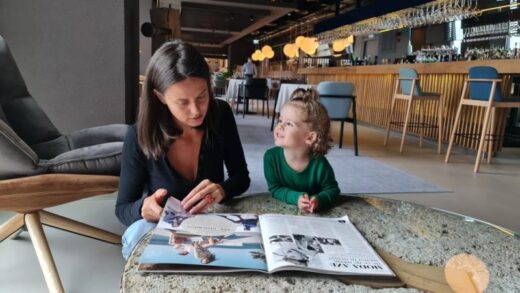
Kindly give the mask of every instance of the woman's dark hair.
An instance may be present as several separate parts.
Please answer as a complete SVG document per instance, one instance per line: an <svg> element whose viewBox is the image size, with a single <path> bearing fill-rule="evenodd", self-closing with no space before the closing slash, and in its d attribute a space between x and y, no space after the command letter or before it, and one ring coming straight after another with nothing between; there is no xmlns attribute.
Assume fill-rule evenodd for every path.
<svg viewBox="0 0 520 293"><path fill-rule="evenodd" d="M144 154L148 158L157 159L161 154L166 153L171 144L182 134L182 130L175 122L167 106L163 104L153 90L163 93L173 84L191 78L201 78L207 82L209 101L208 109L204 121L198 128L206 130L206 138L209 132L214 132L216 120L216 105L211 88L211 80L209 67L204 58L192 45L179 40L164 43L153 55L146 70L146 76L139 104L139 109L137 125L138 142Z"/></svg>

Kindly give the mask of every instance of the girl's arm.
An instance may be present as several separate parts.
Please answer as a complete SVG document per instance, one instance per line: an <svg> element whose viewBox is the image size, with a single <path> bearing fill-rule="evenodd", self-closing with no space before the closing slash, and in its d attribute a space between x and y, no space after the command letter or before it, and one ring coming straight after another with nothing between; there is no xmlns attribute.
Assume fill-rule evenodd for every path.
<svg viewBox="0 0 520 293"><path fill-rule="evenodd" d="M312 195L316 197L318 201L318 209L327 208L331 206L334 202L338 196L340 192L332 167L327 160L325 164L323 171L320 181L321 190L318 194Z"/></svg>
<svg viewBox="0 0 520 293"><path fill-rule="evenodd" d="M118 196L116 202L115 213L120 222L128 226L134 222L142 218L141 213L141 209L144 199L142 194L146 179L148 175L146 165L146 160L144 155L140 150L138 146L137 139L136 126L131 126L125 138L121 161L121 171L120 175Z"/></svg>
<svg viewBox="0 0 520 293"><path fill-rule="evenodd" d="M298 205L298 198L306 193L302 191L296 191L286 187L282 185L280 178L282 176L281 172L274 161L271 153L268 150L264 155L264 175L266 179L268 186L269 191L273 197L286 203L294 205Z"/></svg>

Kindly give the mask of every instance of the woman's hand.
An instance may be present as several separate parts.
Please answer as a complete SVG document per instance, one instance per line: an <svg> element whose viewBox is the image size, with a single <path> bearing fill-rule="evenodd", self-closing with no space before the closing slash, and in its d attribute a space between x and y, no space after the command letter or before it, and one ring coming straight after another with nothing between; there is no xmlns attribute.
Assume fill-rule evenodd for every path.
<svg viewBox="0 0 520 293"><path fill-rule="evenodd" d="M318 206L318 201L316 197L309 198L308 194L304 194L299 197L298 203L298 207L300 211L300 212L307 213L313 213L314 211Z"/></svg>
<svg viewBox="0 0 520 293"><path fill-rule="evenodd" d="M209 208L212 204L219 203L225 196L225 192L222 187L218 184L214 183L207 179L205 179L190 192L181 202L183 208L190 213L194 214L203 212Z"/></svg>
<svg viewBox="0 0 520 293"><path fill-rule="evenodd" d="M157 189L156 192L146 198L143 203L141 210L141 215L146 221L151 222L155 222L159 221L163 209L160 204L163 202L164 198L167 194L167 189Z"/></svg>

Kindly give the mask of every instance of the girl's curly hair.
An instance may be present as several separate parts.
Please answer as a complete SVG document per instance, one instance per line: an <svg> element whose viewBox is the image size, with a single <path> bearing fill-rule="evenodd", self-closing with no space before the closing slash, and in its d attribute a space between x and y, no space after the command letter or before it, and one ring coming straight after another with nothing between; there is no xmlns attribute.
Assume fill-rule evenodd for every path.
<svg viewBox="0 0 520 293"><path fill-rule="evenodd" d="M290 100L287 104L300 109L305 115L302 120L307 123L309 123L311 131L316 132L317 138L311 147L311 156L323 156L331 149L332 145L331 146L332 139L330 135L330 119L324 106L319 103L319 95L317 91L313 89L306 89L297 88L292 94Z"/></svg>

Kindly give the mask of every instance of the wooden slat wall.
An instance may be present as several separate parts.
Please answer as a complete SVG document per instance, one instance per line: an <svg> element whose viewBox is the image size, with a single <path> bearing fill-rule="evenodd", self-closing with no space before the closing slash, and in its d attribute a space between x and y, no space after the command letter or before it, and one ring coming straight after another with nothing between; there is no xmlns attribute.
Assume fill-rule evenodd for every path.
<svg viewBox="0 0 520 293"><path fill-rule="evenodd" d="M391 102L391 97L395 89L397 74L390 73L380 74L353 73L349 72L342 73L338 72L329 74L306 72L308 83L317 84L322 81L345 81L354 83L357 106L358 120L386 128ZM467 73L449 73L439 74L428 73L419 75L422 91L441 93L444 101L443 118L443 141L448 142L461 96L463 85L467 77ZM481 129L484 115L484 108L464 106L458 132L473 133L479 133ZM505 130L507 110L497 108L497 118L496 133L501 135L500 142L494 144L495 151L501 148L504 130ZM434 101L424 102L425 111L424 122L437 125L437 112L438 102ZM479 141L459 136L455 139L455 144L472 149L477 149ZM405 102L397 100L396 113L391 121L404 121L405 109ZM503 74L502 89L505 96L511 87L511 74ZM438 128L424 129L424 136L437 140ZM411 122L419 122L419 104L414 103ZM418 129L410 128L410 133L418 134ZM374 70L379 66L373 66Z"/></svg>

